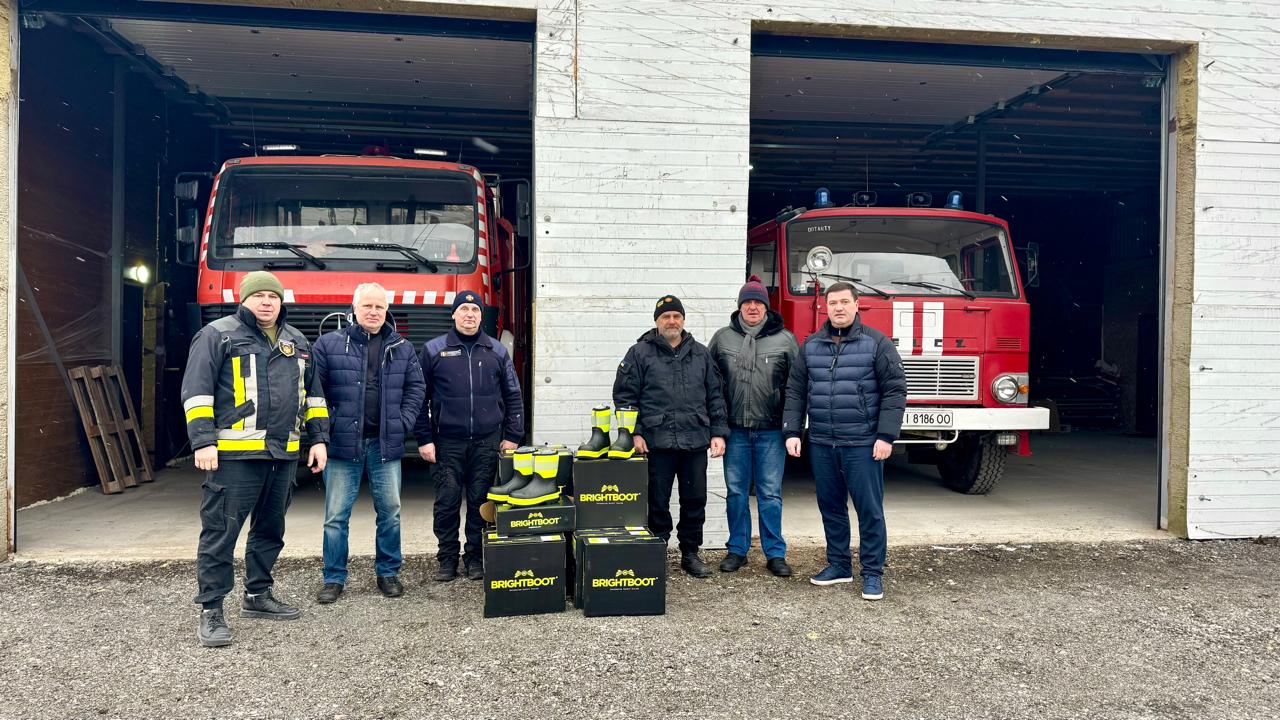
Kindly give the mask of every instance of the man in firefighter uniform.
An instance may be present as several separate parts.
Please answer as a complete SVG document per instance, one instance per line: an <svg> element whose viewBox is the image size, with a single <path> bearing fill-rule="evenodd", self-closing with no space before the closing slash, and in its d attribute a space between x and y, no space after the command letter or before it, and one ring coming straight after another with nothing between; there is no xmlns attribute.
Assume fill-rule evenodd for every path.
<svg viewBox="0 0 1280 720"><path fill-rule="evenodd" d="M246 575L241 617L294 620L301 612L273 597L271 569L284 545L284 517L291 500L303 431L310 446L308 466L317 474L327 462L328 410L314 371L309 343L298 329L286 324L281 282L269 272L248 273L239 285L242 304L234 314L215 321L198 331L192 342L181 390L189 436L197 468L205 472L197 562L199 593L194 600L203 608L197 636L202 646L230 645L231 637L221 604L234 585L233 549L245 521L252 513L245 557Z"/></svg>

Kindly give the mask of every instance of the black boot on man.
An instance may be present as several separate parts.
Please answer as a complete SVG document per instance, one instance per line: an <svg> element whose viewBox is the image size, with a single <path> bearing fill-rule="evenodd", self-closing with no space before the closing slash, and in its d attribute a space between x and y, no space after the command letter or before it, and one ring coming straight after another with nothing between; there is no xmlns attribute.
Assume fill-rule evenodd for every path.
<svg viewBox="0 0 1280 720"><path fill-rule="evenodd" d="M439 567L433 578L437 582L450 582L458 578L458 566L459 562L457 557L453 557L439 560Z"/></svg>
<svg viewBox="0 0 1280 720"><path fill-rule="evenodd" d="M377 586L379 590L385 597L392 598L401 597L404 593L404 588L398 576L394 575L377 577Z"/></svg>
<svg viewBox="0 0 1280 720"><path fill-rule="evenodd" d="M730 552L725 557L719 565L719 569L723 572L735 572L747 564L747 557Z"/></svg>
<svg viewBox="0 0 1280 720"><path fill-rule="evenodd" d="M198 630L198 639L201 645L207 647L217 647L232 645L232 635L229 627L226 623L222 607L203 609Z"/></svg>
<svg viewBox="0 0 1280 720"><path fill-rule="evenodd" d="M340 583L325 583L322 588L317 594L316 598L316 602L320 604L330 604L336 602L343 593L344 589L344 585Z"/></svg>
<svg viewBox="0 0 1280 720"><path fill-rule="evenodd" d="M712 571L710 567L699 558L697 551L682 553L681 568L688 574L696 578L707 578L712 575Z"/></svg>
<svg viewBox="0 0 1280 720"><path fill-rule="evenodd" d="M245 593L243 597L241 617L278 620L292 620L300 617L301 611L297 608L281 602L273 597L272 590L269 588L263 592L256 594Z"/></svg>

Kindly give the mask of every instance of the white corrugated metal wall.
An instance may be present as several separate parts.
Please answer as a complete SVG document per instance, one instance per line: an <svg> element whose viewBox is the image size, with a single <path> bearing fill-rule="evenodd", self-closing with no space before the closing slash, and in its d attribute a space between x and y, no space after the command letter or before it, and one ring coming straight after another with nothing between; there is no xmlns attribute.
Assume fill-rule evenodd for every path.
<svg viewBox="0 0 1280 720"><path fill-rule="evenodd" d="M752 21L788 22L1169 41L1199 43L1195 264L1191 376L1171 379L1191 386L1188 524L1191 538L1280 534L1280 374L1268 370L1267 358L1280 343L1280 137L1280 94L1274 61L1280 50L1280 4L1183 0L1156 6L1099 0L981 2L889 0L735 3L680 0L627 3L580 0L539 3L536 74L537 324L534 397L539 438L572 443L586 433L588 407L608 397L616 363L628 344L651 323L651 303L661 293L677 293L689 308L688 327L704 340L725 320L743 273L748 167L751 35Z"/></svg>

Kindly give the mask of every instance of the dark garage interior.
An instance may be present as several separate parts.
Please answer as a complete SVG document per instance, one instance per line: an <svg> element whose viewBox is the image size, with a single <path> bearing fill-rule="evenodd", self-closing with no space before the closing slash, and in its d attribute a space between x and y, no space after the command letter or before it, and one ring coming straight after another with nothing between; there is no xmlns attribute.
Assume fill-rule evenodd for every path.
<svg viewBox="0 0 1280 720"><path fill-rule="evenodd" d="M262 154L266 145L293 144L298 155L363 154L371 147L405 158L424 147L504 178L529 178L532 170L532 24L515 21L289 10L158 2L22 2L19 165L19 264L27 285L18 304L18 414L35 420L16 425L16 501L19 508L99 482L63 372L77 366L120 365L139 413L144 436L158 466L186 451L178 389L192 327L187 306L194 301L195 269L175 263L174 179L181 173L213 173L225 159Z"/></svg>
<svg viewBox="0 0 1280 720"><path fill-rule="evenodd" d="M835 206L850 204L856 191L875 191L878 205L904 206L907 192L928 192L937 208L950 191L961 191L964 207L1007 220L1025 283L1028 279L1023 249L1038 249L1038 274L1025 290L1031 307L1030 366L1032 400L1051 403L1058 411L1058 433L1074 434L1071 452L1088 452L1090 431L1128 438L1151 449L1158 427L1158 413L1162 127L1160 122L1166 59L1150 56L793 36L760 32L753 35L750 225L764 223L785 207L812 207L816 188L829 188ZM1149 475L1133 481L1154 484L1156 457L1152 453ZM1032 450L1045 435L1033 432Z"/></svg>

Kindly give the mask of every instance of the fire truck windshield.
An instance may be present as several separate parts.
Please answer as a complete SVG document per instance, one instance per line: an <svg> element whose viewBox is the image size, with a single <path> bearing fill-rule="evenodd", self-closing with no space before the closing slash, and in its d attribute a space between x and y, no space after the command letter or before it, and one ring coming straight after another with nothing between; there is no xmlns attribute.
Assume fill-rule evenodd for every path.
<svg viewBox="0 0 1280 720"><path fill-rule="evenodd" d="M858 216L792 220L787 229L787 257L791 294L813 294L814 279L805 263L809 250L820 245L829 248L833 255L832 264L816 277L823 286L850 277L892 295L956 295L998 297L1017 297L1006 234L1000 226L978 221L941 217ZM865 288L860 288L859 295L869 291Z"/></svg>
<svg viewBox="0 0 1280 720"><path fill-rule="evenodd" d="M361 270L397 254L375 247L384 243L411 249L432 263L465 265L474 262L477 242L476 184L474 178L461 172L404 170L396 168L345 168L338 166L281 165L272 167L250 166L225 172L215 199L214 219L208 260L211 267L240 270L298 261L287 244L321 260L328 269ZM360 247L340 247L353 244L364 244Z"/></svg>

